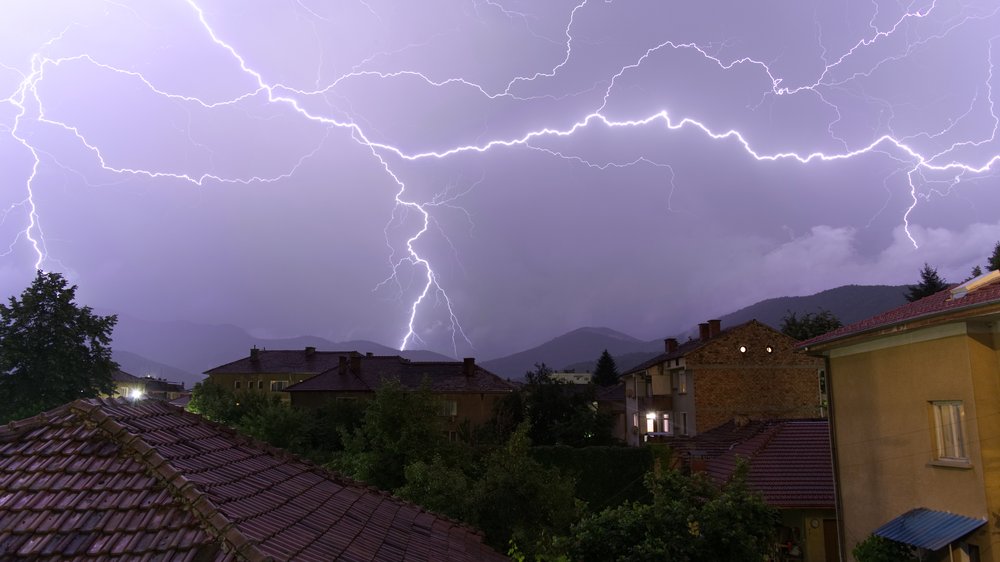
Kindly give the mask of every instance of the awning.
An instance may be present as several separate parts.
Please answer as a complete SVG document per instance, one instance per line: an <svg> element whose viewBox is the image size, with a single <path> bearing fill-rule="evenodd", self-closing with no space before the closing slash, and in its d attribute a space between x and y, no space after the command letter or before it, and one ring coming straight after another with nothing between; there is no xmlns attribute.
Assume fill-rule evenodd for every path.
<svg viewBox="0 0 1000 562"><path fill-rule="evenodd" d="M986 516L980 519L924 508L917 508L899 516L878 528L873 533L884 538L933 551L942 548L974 531L987 522Z"/></svg>

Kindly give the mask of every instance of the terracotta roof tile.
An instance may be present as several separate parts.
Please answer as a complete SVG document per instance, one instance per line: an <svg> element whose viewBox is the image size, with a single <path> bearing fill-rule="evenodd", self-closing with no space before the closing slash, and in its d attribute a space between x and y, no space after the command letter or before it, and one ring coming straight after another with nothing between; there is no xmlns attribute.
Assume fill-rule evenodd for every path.
<svg viewBox="0 0 1000 562"><path fill-rule="evenodd" d="M36 560L85 559L203 560L264 559L331 560L335 559L498 560L506 559L483 545L480 535L470 529L352 481L344 479L286 453L238 435L227 429L160 402L78 401L41 416L0 427L0 558L22 556Z"/></svg>
<svg viewBox="0 0 1000 562"><path fill-rule="evenodd" d="M470 377L465 372L465 363L456 361L443 361L425 362L411 361L400 356L366 356L354 358L359 371L348 368L342 372L339 366L286 388L287 392L371 392L378 388L384 380L397 380L406 388L413 390L419 389L425 380L429 383L431 391L439 393L511 393L514 388L510 383L480 366L475 366Z"/></svg>

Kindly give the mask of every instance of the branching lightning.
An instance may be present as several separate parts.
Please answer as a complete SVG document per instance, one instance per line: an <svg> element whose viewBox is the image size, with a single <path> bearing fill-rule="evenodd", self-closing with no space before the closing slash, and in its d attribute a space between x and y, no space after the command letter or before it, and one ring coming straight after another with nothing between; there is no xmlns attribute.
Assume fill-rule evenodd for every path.
<svg viewBox="0 0 1000 562"><path fill-rule="evenodd" d="M860 146L852 147L832 133L837 120L829 124L830 137L844 148L834 152L760 151L749 135L735 129L719 130L694 117L673 115L667 109L626 119L613 119L605 111L623 77L648 63L655 53L667 50L692 52L726 72L745 65L759 71L771 85L761 96L816 96L840 115L840 109L825 98L824 91L841 87L860 76L870 74L886 62L909 55L912 49L961 28L967 22L995 17L1000 9L982 15L963 15L938 34L910 43L906 53L887 58L838 79L833 76L857 55L901 33L909 20L925 19L939 8L937 0L925 7L906 11L889 27L881 30L876 24L878 4L869 23L870 33L833 58L822 46L823 67L811 82L791 86L767 62L748 57L725 59L701 44L665 40L646 49L642 54L606 78L601 103L564 128L535 128L508 138L489 138L480 142L434 150L409 150L371 136L375 133L356 121L308 111L302 100L332 92L340 85L362 78L383 80L417 79L434 88L463 88L484 99L522 101L545 99L558 101L564 97L552 94L518 95L520 85L556 77L573 58L574 30L578 16L587 9L589 0L577 2L567 16L563 43L547 40L563 49L563 59L549 68L511 77L502 88L493 90L459 76L434 76L418 70L381 71L367 68L376 54L322 86L307 90L267 80L233 44L218 35L196 0L185 0L206 35L214 45L225 52L256 87L229 99L211 101L161 89L141 73L108 65L85 53L59 58L46 58L44 49L60 40L56 36L32 56L30 73L23 73L15 90L0 102L16 109L13 125L6 131L32 158L31 170L24 181L26 197L1 212L0 226L16 212L24 212L27 222L0 257L9 255L23 239L35 254L34 268L42 270L49 258L35 197L36 180L44 155L23 131L24 121L31 120L64 130L90 152L101 169L114 174L141 176L155 180L177 180L200 186L215 183L271 183L293 176L304 162L317 154L319 145L279 175L237 177L140 168L113 163L74 125L48 117L37 87L47 72L69 63L81 63L134 80L156 96L209 110L235 105L260 97L288 108L304 120L346 135L369 153L395 187L395 209L386 226L389 274L377 288L394 284L402 295L401 268L406 266L422 272L418 295L406 305L407 320L399 346L401 350L423 342L419 335L420 313L432 298L446 309L454 354L459 355L458 340L472 347L453 302L430 261L421 255L418 245L430 228L435 207L456 205L459 198L480 183L456 193L442 193L428 201L414 200L392 162L446 159L462 154L480 154L518 146L599 170L649 165L669 171L671 194L675 188L673 166L645 156L623 161L599 162L545 146L544 141L569 137L596 125L619 130L661 126L669 131L692 129L715 141L732 143L758 162L788 160L805 165L815 161L849 160L863 154L882 153L904 165L912 201L902 218L905 231L915 248L917 244L910 231L910 216L921 198L949 192L966 178L993 172L1000 161L1000 152L972 163L953 156L962 148L986 146L997 141L998 119L992 87L994 38L987 42L985 94L994 127L987 137L957 141L931 154L914 147L918 136L937 140L970 115L979 98L971 100L969 110L938 132L900 137L887 132ZM396 212L417 214L420 225L407 239L398 255L388 236ZM534 37L526 15L506 8L498 1L484 0L485 7L498 10L504 17L521 20ZM319 19L325 19L298 0L301 10ZM944 183L922 195L918 187ZM362 0L362 5L378 18L378 12ZM927 174L947 179L930 179Z"/></svg>

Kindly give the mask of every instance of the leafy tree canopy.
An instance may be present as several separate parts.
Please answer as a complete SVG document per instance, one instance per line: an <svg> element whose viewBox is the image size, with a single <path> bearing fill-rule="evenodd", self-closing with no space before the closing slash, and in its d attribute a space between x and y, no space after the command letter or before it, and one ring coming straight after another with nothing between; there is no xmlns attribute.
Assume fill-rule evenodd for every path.
<svg viewBox="0 0 1000 562"><path fill-rule="evenodd" d="M522 388L524 409L531 426L529 437L535 445L558 445L579 446L612 444L610 418L595 408L595 388L591 385L569 385L551 378L552 371L544 363L536 365L536 370L525 374L526 385Z"/></svg>
<svg viewBox="0 0 1000 562"><path fill-rule="evenodd" d="M790 311L783 317L780 331L784 334L794 338L800 342L826 333L842 326L841 321L828 310L822 309L814 313L807 313L799 318L795 312Z"/></svg>
<svg viewBox="0 0 1000 562"><path fill-rule="evenodd" d="M597 361L593 377L593 383L603 387L612 386L619 382L619 374L614 360L606 348Z"/></svg>
<svg viewBox="0 0 1000 562"><path fill-rule="evenodd" d="M914 549L908 545L874 535L870 536L856 545L852 552L855 559L859 562L916 562L920 559L915 555Z"/></svg>
<svg viewBox="0 0 1000 562"><path fill-rule="evenodd" d="M948 288L948 283L938 275L937 270L925 263L920 273L921 280L917 285L909 286L906 298L910 303Z"/></svg>
<svg viewBox="0 0 1000 562"><path fill-rule="evenodd" d="M119 366L111 359L111 335L118 317L95 315L89 307L77 305L74 301L77 287L69 285L61 274L38 271L31 285L18 298L11 296L7 305L0 304L0 394L4 399L0 404L0 422L31 416L79 398L93 397L114 392L113 373Z"/></svg>

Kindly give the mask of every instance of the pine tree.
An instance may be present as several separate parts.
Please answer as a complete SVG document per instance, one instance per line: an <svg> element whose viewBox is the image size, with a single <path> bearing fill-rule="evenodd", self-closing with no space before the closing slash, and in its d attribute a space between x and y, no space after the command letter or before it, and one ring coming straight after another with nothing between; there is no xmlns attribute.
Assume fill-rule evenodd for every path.
<svg viewBox="0 0 1000 562"><path fill-rule="evenodd" d="M613 386L619 382L619 374L614 360L606 348L598 359L593 376L593 382L600 386Z"/></svg>
<svg viewBox="0 0 1000 562"><path fill-rule="evenodd" d="M913 302L948 288L947 282L939 276L936 269L931 267L925 262L924 266L920 273L921 277L920 283L913 286L909 286L906 298L908 301Z"/></svg>
<svg viewBox="0 0 1000 562"><path fill-rule="evenodd" d="M978 277L983 274L982 268L978 265L974 266L971 272L971 277L969 278L974 278Z"/></svg>
<svg viewBox="0 0 1000 562"><path fill-rule="evenodd" d="M997 242L991 255L988 259L986 266L988 271L993 271L1000 270L1000 242Z"/></svg>

